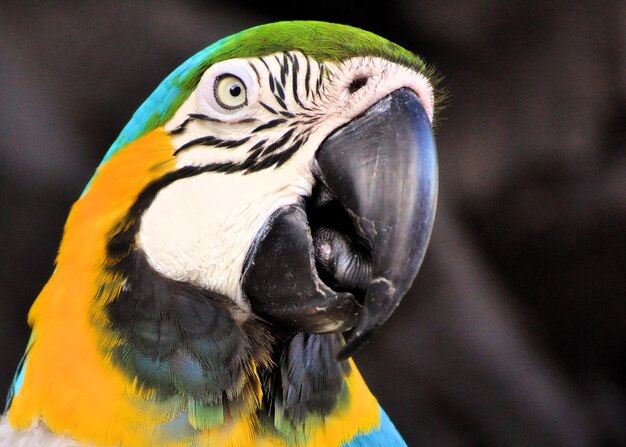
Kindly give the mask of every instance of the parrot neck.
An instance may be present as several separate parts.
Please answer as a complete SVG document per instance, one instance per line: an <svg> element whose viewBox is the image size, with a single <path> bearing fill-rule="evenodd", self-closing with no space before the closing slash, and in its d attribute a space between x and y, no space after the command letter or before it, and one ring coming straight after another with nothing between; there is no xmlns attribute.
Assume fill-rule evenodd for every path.
<svg viewBox="0 0 626 447"><path fill-rule="evenodd" d="M72 208L60 248L56 269L28 314L33 331L20 381L7 415L12 427L25 430L41 421L53 433L94 445L142 446L147 445L179 446L191 443L233 446L264 445L339 445L379 425L379 407L352 362L337 363L333 357L339 338L333 335L278 333L269 325L251 318L241 321L229 299L191 285L163 277L151 268L142 252L134 246L134 232L141 212L165 182L177 179L170 137L163 129L156 129L120 150L100 166L88 189Z"/></svg>

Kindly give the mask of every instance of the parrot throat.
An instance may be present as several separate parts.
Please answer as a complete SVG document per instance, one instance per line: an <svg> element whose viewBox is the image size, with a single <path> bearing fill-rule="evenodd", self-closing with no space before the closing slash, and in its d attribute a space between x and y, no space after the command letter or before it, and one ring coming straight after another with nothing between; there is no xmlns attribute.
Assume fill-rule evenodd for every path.
<svg viewBox="0 0 626 447"><path fill-rule="evenodd" d="M190 176L190 172L179 170L147 186L121 223L111 233L107 247L107 272L123 284L116 297L104 305L108 325L102 331L111 331L119 342L102 346L118 368L158 403L180 398L189 403L186 410L191 427L196 430L215 427L241 417L254 417L260 429L288 439L296 439L304 435L303 425L318 426L325 417L344 406L347 400L345 380L350 374L349 362L337 362L335 355L341 345L341 334L307 334L282 331L252 316L241 317L241 312L229 298L191 284L164 277L150 266L143 251L135 244L141 214L150 204L160 189L178 178Z"/></svg>
<svg viewBox="0 0 626 447"><path fill-rule="evenodd" d="M164 277L152 269L141 251L135 251L117 266L125 271L124 284L117 298L106 306L111 328L125 341L114 349L113 358L138 380L140 387L153 389L159 399L167 399L180 392L209 403L221 403L225 394L228 399L233 399L242 393L242 388L248 380L250 365L256 363L259 368L268 367L270 352L269 337L262 325L255 321L238 323L230 315L229 303L226 298L185 283Z"/></svg>
<svg viewBox="0 0 626 447"><path fill-rule="evenodd" d="M55 271L30 311L29 319L34 332L20 376L21 380L8 410L8 420L19 438L36 424L43 433L66 436L86 445L170 446L193 445L241 446L246 445L341 445L358 433L367 433L379 424L379 407L355 367L350 370L334 361L335 336L280 333L264 322L251 318L243 320L232 301L214 292L161 276L151 268L135 241L141 217L160 189L175 181L215 167L175 168L171 137L160 127L131 143L103 164L83 195L72 208L66 224Z"/></svg>

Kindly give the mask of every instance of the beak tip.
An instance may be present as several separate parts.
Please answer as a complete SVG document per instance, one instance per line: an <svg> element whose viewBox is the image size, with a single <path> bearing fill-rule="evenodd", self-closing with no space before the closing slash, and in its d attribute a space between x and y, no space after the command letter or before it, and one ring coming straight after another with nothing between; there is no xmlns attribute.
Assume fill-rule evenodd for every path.
<svg viewBox="0 0 626 447"><path fill-rule="evenodd" d="M316 157L327 187L338 197L345 193L344 203L350 204L351 213L361 236L368 241L372 250L371 278L368 283L362 312L357 325L346 333L346 343L337 355L337 360L345 360L355 353L390 316L410 287L420 268L429 241L434 219L438 179L436 149L429 120L419 100L411 90L400 89L387 97L359 118L328 139ZM340 162L344 168L338 180L332 177ZM351 180L348 189L342 182L347 178ZM396 123L392 128L388 122ZM354 192L368 191L360 194Z"/></svg>

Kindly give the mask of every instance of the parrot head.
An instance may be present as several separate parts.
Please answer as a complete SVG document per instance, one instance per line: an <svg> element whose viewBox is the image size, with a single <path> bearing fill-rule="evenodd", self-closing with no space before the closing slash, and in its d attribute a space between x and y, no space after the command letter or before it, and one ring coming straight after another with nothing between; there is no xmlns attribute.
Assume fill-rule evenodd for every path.
<svg viewBox="0 0 626 447"><path fill-rule="evenodd" d="M411 285L421 265L433 225L437 191L437 166L432 127L435 104L432 71L415 55L371 33L345 26L318 22L285 22L255 27L217 42L175 69L138 110L112 146L68 218L55 271L31 310L32 336L9 410L9 419L18 429L41 419L51 431L90 441L140 446L150 438L183 443L205 437L218 445L237 445L262 433L277 442L313 443L332 419L365 414L373 404L352 363L344 361L390 316ZM367 416L336 430L336 446L368 428ZM85 415L86 405L98 405L104 417Z"/></svg>

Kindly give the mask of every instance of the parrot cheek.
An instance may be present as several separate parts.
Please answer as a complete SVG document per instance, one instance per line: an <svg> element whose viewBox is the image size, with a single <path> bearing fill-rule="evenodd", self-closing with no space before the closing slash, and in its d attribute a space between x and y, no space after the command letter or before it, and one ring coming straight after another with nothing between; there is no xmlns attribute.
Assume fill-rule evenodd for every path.
<svg viewBox="0 0 626 447"><path fill-rule="evenodd" d="M337 129L322 142L315 156L315 188L307 199L277 210L268 220L249 251L244 265L242 287L253 311L277 325L303 332L329 332L348 331L346 345L339 356L346 359L389 317L414 280L423 259L432 228L437 194L437 170L436 153L429 117L418 97L412 90L400 87L345 125Z"/></svg>
<svg viewBox="0 0 626 447"><path fill-rule="evenodd" d="M248 175L207 173L179 180L160 190L147 210L143 213L137 239L137 246L144 252L151 267L168 278L189 283L210 291L229 297L244 311L249 311L249 305L241 291L241 274L246 254L270 215L277 209L297 203L302 195L311 189L311 182L294 170L284 170L279 177L269 170Z"/></svg>

